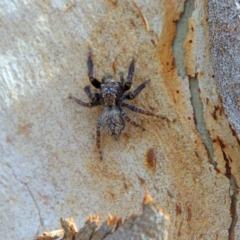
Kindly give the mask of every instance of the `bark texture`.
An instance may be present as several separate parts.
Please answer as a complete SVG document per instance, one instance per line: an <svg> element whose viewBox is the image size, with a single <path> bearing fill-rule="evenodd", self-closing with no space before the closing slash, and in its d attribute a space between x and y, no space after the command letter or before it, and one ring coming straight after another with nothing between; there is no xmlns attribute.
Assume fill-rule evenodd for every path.
<svg viewBox="0 0 240 240"><path fill-rule="evenodd" d="M189 32L185 45L187 74L194 77L200 89L200 99L204 110L200 114L210 140L207 145L200 133L198 120L199 110L194 107L192 99L195 95L191 89L191 77L180 78L175 66L172 45L176 30L176 23L184 9L184 0L129 0L119 1L109 0L79 1L71 2L66 0L40 1L4 1L0 3L1 14L0 21L0 61L1 73L0 100L1 112L0 118L1 156L1 190L0 194L2 223L0 227L1 236L5 239L32 239L43 232L59 228L58 219L70 216L75 219L77 226L84 226L85 218L91 214L97 214L101 219L105 219L108 213L126 218L133 214L141 215L141 200L143 196L143 186L147 187L156 203L168 212L171 218L169 239L228 239L229 235L239 237L239 227L235 228L237 212L236 201L239 188L239 168L240 152L238 138L230 126L218 90L216 78L211 61L207 17L207 1L195 0L195 9L189 22ZM84 108L68 99L70 93L77 97L87 101L83 88L89 84L86 61L89 46L92 50L96 78L100 79L106 73L112 74L117 81L119 72L124 72L126 77L128 67L133 56L137 59L132 90L146 79L151 79L149 86L130 104L167 116L168 121L128 112L132 118L144 126L146 131L128 125L125 132L117 142L103 133L102 138L103 161L100 161L96 146L96 123L102 112L102 107L90 109ZM61 230L57 235L61 237Z"/></svg>

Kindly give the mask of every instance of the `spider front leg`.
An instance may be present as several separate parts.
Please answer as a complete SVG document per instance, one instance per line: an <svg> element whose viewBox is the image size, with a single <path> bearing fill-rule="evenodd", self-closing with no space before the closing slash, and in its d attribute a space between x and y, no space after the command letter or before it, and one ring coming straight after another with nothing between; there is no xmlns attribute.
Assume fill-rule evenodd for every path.
<svg viewBox="0 0 240 240"><path fill-rule="evenodd" d="M124 90L126 91L130 89L132 84L133 75L135 67L135 62L134 58L133 58L129 67L129 69L127 79L124 85Z"/></svg>
<svg viewBox="0 0 240 240"><path fill-rule="evenodd" d="M101 125L100 121L98 121L96 131L96 144L99 152L100 160L104 159L103 158L102 155L101 144L100 140L101 134Z"/></svg>
<svg viewBox="0 0 240 240"><path fill-rule="evenodd" d="M146 129L139 124L130 118L125 111L122 110L122 115L127 122L128 122L132 125L136 127L140 127L143 131L144 130Z"/></svg>
<svg viewBox="0 0 240 240"><path fill-rule="evenodd" d="M89 79L92 85L97 88L99 89L101 87L101 83L95 78L94 78L93 74L94 75L93 63L92 58L92 54L90 50L89 52L87 64L88 68L88 73Z"/></svg>
<svg viewBox="0 0 240 240"><path fill-rule="evenodd" d="M135 112L146 115L150 116L154 116L158 118L165 119L166 119L166 117L161 115L156 115L150 111L149 110L141 109L129 104L123 102L122 105L122 107L125 107L134 112Z"/></svg>
<svg viewBox="0 0 240 240"><path fill-rule="evenodd" d="M101 105L101 102L100 101L92 102L88 103L76 98L77 97L75 97L71 95L70 94L69 99L73 99L74 100L79 104L82 106L90 108L93 107L100 105Z"/></svg>
<svg viewBox="0 0 240 240"><path fill-rule="evenodd" d="M132 100L133 99L145 88L150 81L151 80L148 80L144 82L140 85L133 91L124 95L123 98L124 99Z"/></svg>

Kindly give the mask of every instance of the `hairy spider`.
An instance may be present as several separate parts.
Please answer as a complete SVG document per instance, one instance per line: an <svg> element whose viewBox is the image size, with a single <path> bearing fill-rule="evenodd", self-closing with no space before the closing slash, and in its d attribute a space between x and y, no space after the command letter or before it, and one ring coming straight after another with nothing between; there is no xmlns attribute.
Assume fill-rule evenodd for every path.
<svg viewBox="0 0 240 240"><path fill-rule="evenodd" d="M95 88L100 89L100 93L93 93L90 88L90 86L86 86L84 90L90 99L90 102L85 102L71 95L68 98L73 99L82 106L90 108L101 105L105 108L97 123L97 127L96 132L97 135L96 142L99 152L101 161L102 159L102 153L100 143L100 128L102 127L108 135L112 136L116 141L121 136L125 127L125 120L131 124L140 128L145 129L143 127L129 117L123 109L124 107L132 111L150 116L155 116L163 119L166 117L157 115L148 110L141 109L129 104L124 102L124 100L131 100L135 98L147 85L150 80L147 80L138 86L134 91L125 93L125 92L129 90L132 84L135 62L133 58L129 67L127 79L125 82L123 75L124 74L120 74L120 82L115 82L111 76L107 75L103 77L101 82L97 80L94 76L92 56L90 51L88 58L87 64L88 68L88 76L91 83Z"/></svg>

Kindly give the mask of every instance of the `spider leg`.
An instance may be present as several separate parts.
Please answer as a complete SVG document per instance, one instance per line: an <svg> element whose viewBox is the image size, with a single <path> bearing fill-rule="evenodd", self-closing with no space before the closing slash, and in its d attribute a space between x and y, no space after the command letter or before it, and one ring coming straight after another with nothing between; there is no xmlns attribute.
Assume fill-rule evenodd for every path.
<svg viewBox="0 0 240 240"><path fill-rule="evenodd" d="M139 124L130 118L125 111L121 110L123 111L121 112L123 117L124 117L124 119L132 125L136 127L140 127L143 131L144 130L146 129Z"/></svg>
<svg viewBox="0 0 240 240"><path fill-rule="evenodd" d="M91 91L90 86L86 86L84 89L84 90L92 102L100 101L99 100L100 98L99 93L95 93L95 94Z"/></svg>
<svg viewBox="0 0 240 240"><path fill-rule="evenodd" d="M89 79L92 85L97 88L99 89L101 87L101 83L93 76L94 74L93 64L91 51L90 50L88 57L87 65L88 67L88 73Z"/></svg>
<svg viewBox="0 0 240 240"><path fill-rule="evenodd" d="M96 131L96 142L99 153L100 159L101 161L103 159L102 154L100 141L101 131L100 132L101 126L100 121L98 121Z"/></svg>
<svg viewBox="0 0 240 240"><path fill-rule="evenodd" d="M125 91L129 90L132 84L132 81L134 70L135 61L134 58L133 58L129 67L129 69L127 79L124 85L124 89Z"/></svg>
<svg viewBox="0 0 240 240"><path fill-rule="evenodd" d="M102 77L102 83L105 83L106 79L112 78L112 75L108 74Z"/></svg>
<svg viewBox="0 0 240 240"><path fill-rule="evenodd" d="M123 98L124 99L132 100L133 99L146 87L150 80L147 80L140 85L133 91L124 95Z"/></svg>
<svg viewBox="0 0 240 240"><path fill-rule="evenodd" d="M101 105L101 102L100 101L92 102L88 103L76 98L77 97L75 97L71 95L70 94L69 99L73 99L74 100L79 104L82 106L90 108L93 107L100 105Z"/></svg>
<svg viewBox="0 0 240 240"><path fill-rule="evenodd" d="M120 72L119 75L122 87L123 85L124 87L124 82L125 82L123 74L123 72Z"/></svg>
<svg viewBox="0 0 240 240"><path fill-rule="evenodd" d="M154 116L158 118L165 119L166 119L166 117L161 115L156 115L150 111L149 110L141 109L129 104L123 102L121 106L124 107L125 107L134 112L135 112L146 115L150 116Z"/></svg>

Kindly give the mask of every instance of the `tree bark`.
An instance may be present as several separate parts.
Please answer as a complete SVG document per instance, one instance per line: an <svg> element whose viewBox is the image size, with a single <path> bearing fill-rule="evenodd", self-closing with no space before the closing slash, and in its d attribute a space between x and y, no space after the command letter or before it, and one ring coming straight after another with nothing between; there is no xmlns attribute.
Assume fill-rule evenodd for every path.
<svg viewBox="0 0 240 240"><path fill-rule="evenodd" d="M73 217L80 229L90 214L99 215L101 226L109 213L126 219L133 214L142 215L141 200L144 195L144 188L148 189L156 204L170 214L169 239L240 239L240 230L237 224L240 172L239 123L239 52L239 28L234 27L237 21L237 2L222 3L204 0L191 1L177 0L148 1L138 0L67 1L23 1L11 2L3 0L1 4L0 73L1 138L0 159L1 191L0 195L2 219L0 230L3 239L32 239L46 231L51 231L60 227L59 218ZM151 84L129 103L168 118L162 119L129 112L130 117L145 127L145 131L128 124L123 134L117 142L102 131L101 141L103 157L101 162L96 146L96 124L103 111L103 106L87 109L68 99L69 93L88 102L84 89L89 83L87 68L88 48L92 49L95 78L100 79L106 74L110 74L119 82L119 72L123 72L126 79L129 64L134 56L136 63L132 90L149 78ZM188 13L190 4L194 11ZM99 91L91 86L92 91ZM226 39L225 34L232 37ZM235 39L233 44L229 39Z"/></svg>

